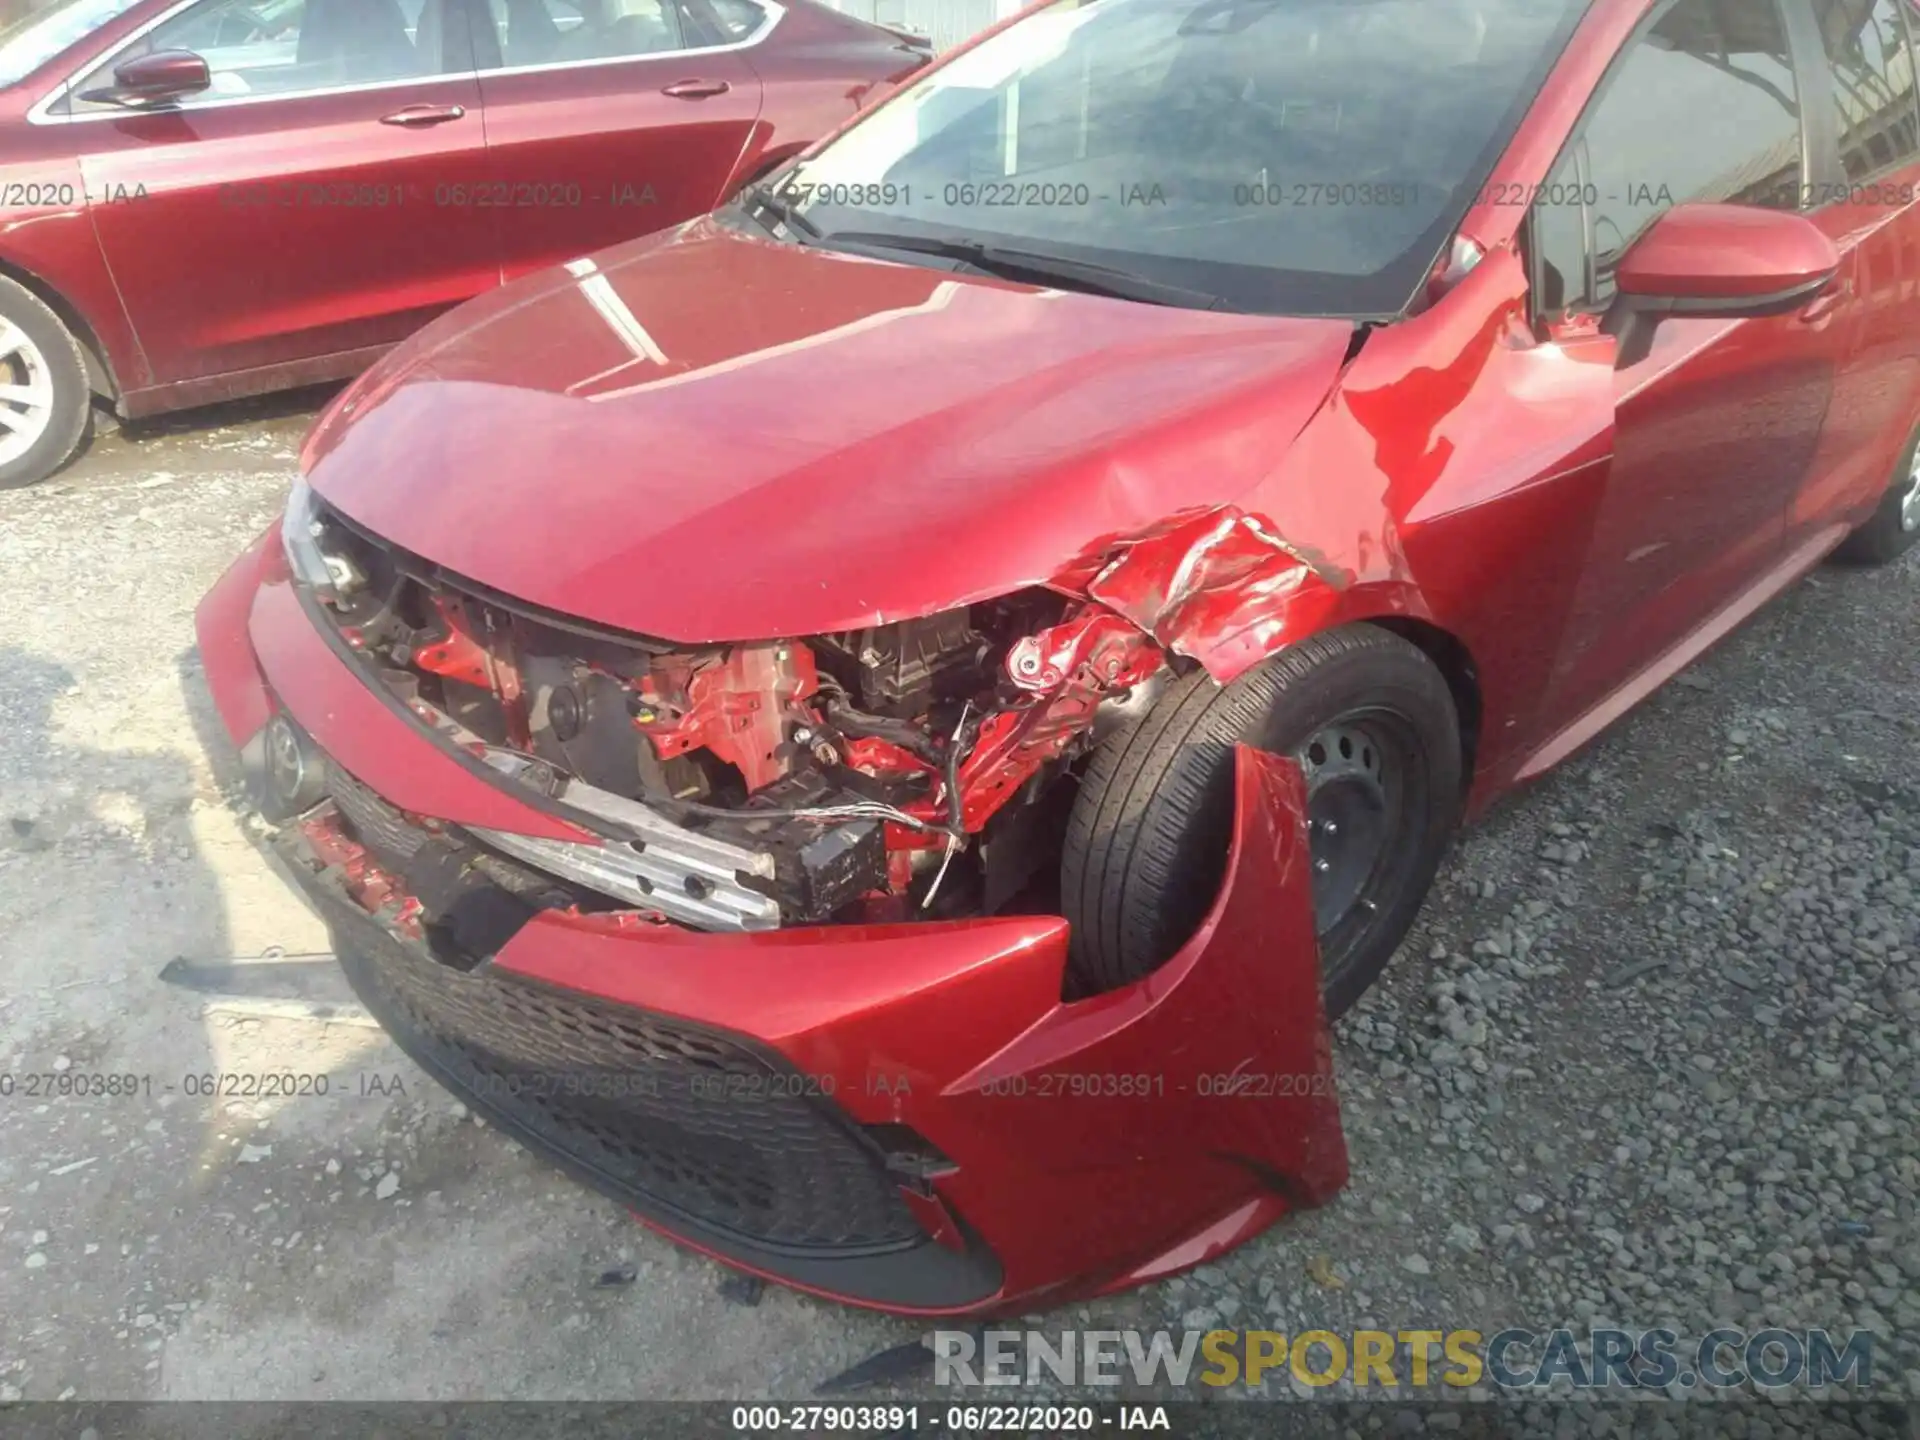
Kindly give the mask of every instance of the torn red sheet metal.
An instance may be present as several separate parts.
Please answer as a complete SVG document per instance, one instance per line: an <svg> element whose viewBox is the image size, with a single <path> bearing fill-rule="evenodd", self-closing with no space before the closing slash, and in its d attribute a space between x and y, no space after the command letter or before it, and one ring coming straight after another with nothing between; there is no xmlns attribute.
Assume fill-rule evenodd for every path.
<svg viewBox="0 0 1920 1440"><path fill-rule="evenodd" d="M1229 505L1180 516L1144 535L1123 541L1113 558L1085 584L1085 594L1131 621L1169 649L1196 660L1219 678L1227 678L1279 647L1282 635L1303 623L1302 607L1315 621L1353 581L1353 575L1274 532L1261 518Z"/></svg>
<svg viewBox="0 0 1920 1440"><path fill-rule="evenodd" d="M493 689L501 677L495 655L472 636L456 608L443 597L435 597L434 606L446 631L446 637L420 646L413 652L412 661L420 670L484 689Z"/></svg>
<svg viewBox="0 0 1920 1440"><path fill-rule="evenodd" d="M789 719L814 720L799 704L817 691L819 682L812 654L804 645L781 643L734 647L718 660L693 661L682 655L655 660L656 672L639 681L635 723L663 761L704 748L738 769L751 792L777 779L786 769L780 753Z"/></svg>
<svg viewBox="0 0 1920 1440"><path fill-rule="evenodd" d="M966 828L977 833L1015 790L1090 728L1101 701L1147 679L1164 664L1162 653L1134 623L1091 606L1066 621L1018 641L1006 655L1005 670L1014 687L1036 698L1030 707L997 713L983 727L959 774Z"/></svg>

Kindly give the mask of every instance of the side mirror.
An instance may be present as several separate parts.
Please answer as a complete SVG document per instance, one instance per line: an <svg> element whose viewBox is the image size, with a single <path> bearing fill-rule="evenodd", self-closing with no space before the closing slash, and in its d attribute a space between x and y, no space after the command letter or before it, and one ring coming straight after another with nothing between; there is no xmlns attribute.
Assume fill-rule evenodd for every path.
<svg viewBox="0 0 1920 1440"><path fill-rule="evenodd" d="M1789 212L1734 205L1691 203L1667 211L1621 258L1616 273L1617 296L1602 328L1620 339L1620 364L1633 364L1649 352L1653 329L1667 316L1706 316L1722 318L1761 318L1790 314L1805 307L1826 289L1840 269L1841 257L1833 242L1805 217Z"/></svg>
<svg viewBox="0 0 1920 1440"><path fill-rule="evenodd" d="M206 59L193 52L184 50L165 50L134 57L115 67L113 86L84 92L79 98L86 101L136 107L166 103L208 89L212 83Z"/></svg>

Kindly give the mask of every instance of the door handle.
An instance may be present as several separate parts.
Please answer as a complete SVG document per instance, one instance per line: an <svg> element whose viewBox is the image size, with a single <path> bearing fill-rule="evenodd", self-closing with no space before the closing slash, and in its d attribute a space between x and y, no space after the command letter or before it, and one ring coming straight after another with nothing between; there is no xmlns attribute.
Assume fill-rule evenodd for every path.
<svg viewBox="0 0 1920 1440"><path fill-rule="evenodd" d="M670 97L688 99L702 99L727 93L731 88L730 83L722 80L688 79L664 86L660 93Z"/></svg>
<svg viewBox="0 0 1920 1440"><path fill-rule="evenodd" d="M466 113L465 108L457 104L434 105L430 104L413 104L380 117L380 123L405 127L424 127L461 119Z"/></svg>

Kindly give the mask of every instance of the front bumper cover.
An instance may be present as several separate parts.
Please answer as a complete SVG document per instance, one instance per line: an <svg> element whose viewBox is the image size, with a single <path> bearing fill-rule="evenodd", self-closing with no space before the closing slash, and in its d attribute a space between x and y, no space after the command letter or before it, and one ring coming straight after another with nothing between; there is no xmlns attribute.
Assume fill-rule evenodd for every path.
<svg viewBox="0 0 1920 1440"><path fill-rule="evenodd" d="M717 934L537 907L498 947L456 969L358 899L335 854L296 826L277 841L294 875L328 922L354 986L406 1051L469 1103L669 1235L737 1266L843 1301L914 1314L997 1313L1104 1293L1202 1262L1253 1235L1291 1208L1323 1204L1346 1183L1347 1161L1318 986L1300 775L1291 761L1243 748L1237 759L1237 818L1226 881L1203 927L1171 961L1139 984L1083 1000L1062 999L1067 923L1048 916ZM459 825L576 839L577 828L482 775L360 680L306 615L270 535L247 552L202 603L197 619L205 668L223 723L243 750L281 710L305 728L331 762L398 810ZM501 1075L596 1076L563 1096ZM704 1163L716 1169L719 1204L685 1178ZM848 1221L811 1228L779 1210L792 1205ZM652 1077L641 1084L606 1083L623 1070ZM568 1048L551 1032L600 1037ZM530 1031L500 1020L538 1013ZM608 1154L641 1151L641 1161L608 1163ZM629 1048L600 1042L624 1029Z"/></svg>

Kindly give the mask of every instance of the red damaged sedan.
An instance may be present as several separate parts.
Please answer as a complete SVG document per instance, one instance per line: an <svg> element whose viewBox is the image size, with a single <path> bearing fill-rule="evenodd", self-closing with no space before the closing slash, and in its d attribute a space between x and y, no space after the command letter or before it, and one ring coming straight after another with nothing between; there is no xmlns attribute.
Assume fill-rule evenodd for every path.
<svg viewBox="0 0 1920 1440"><path fill-rule="evenodd" d="M1326 1027L1373 983L1407 932L1457 822L1569 754L1825 556L1889 562L1920 535L1920 121L1908 0L1058 0L982 38L729 207L664 234L530 276L433 324L345 392L313 432L287 513L206 598L198 619L207 677L291 872L328 920L352 982L405 1049L499 1124L670 1234L739 1266L854 1303L940 1314L1031 1307L1126 1286L1206 1259L1346 1181Z"/></svg>

